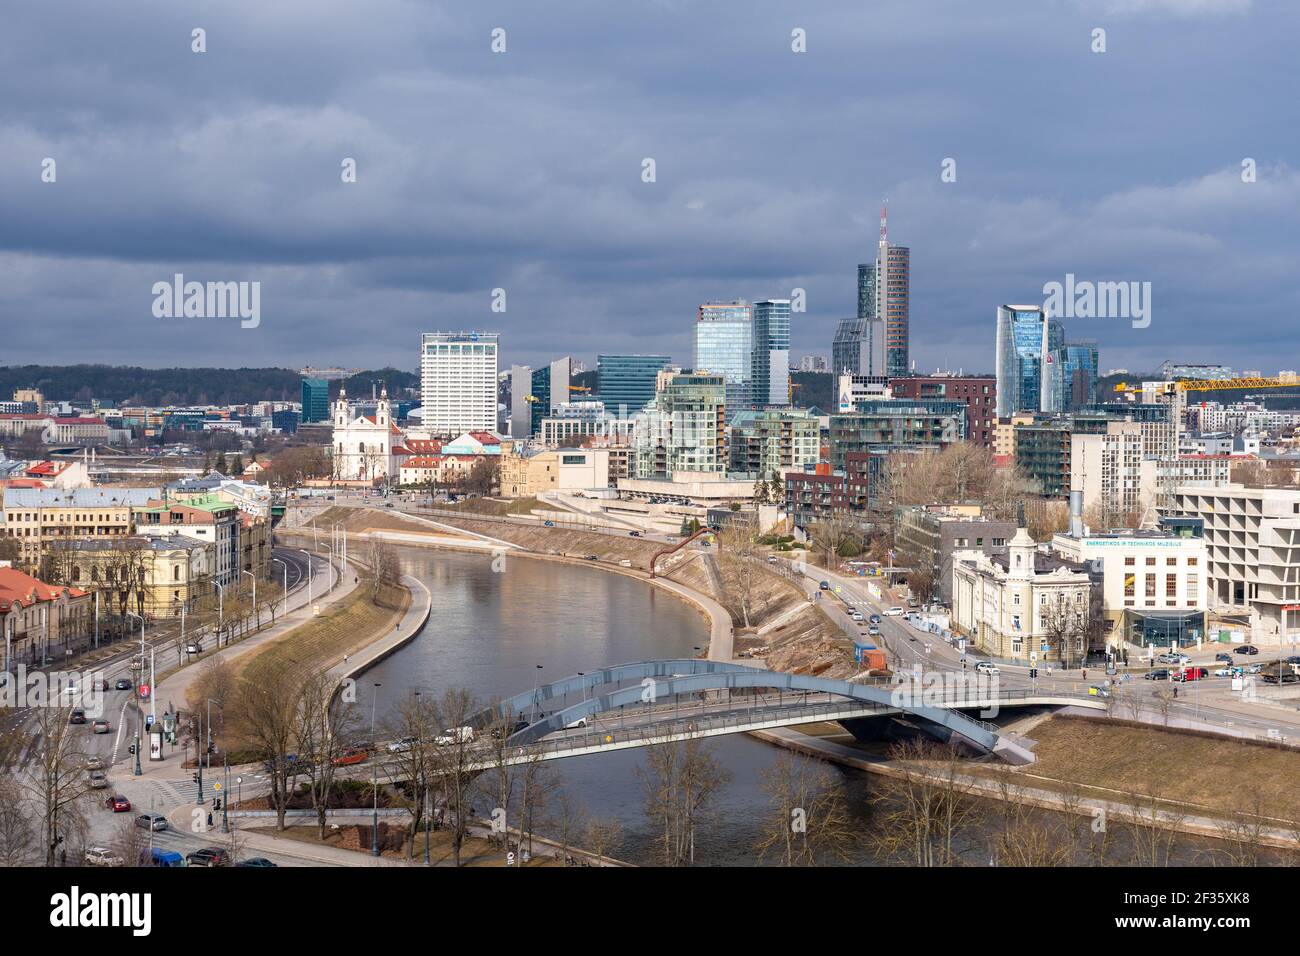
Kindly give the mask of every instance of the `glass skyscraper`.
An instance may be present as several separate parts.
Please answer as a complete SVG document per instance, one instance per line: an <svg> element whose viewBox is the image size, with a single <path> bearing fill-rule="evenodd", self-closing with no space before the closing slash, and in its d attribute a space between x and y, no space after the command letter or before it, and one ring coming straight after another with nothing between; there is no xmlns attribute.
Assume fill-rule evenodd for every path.
<svg viewBox="0 0 1300 956"><path fill-rule="evenodd" d="M726 383L726 402L728 411L738 411L751 406L753 331L753 307L741 300L730 303L706 303L699 306L694 339L694 369L698 372L710 372L724 375Z"/></svg>
<svg viewBox="0 0 1300 956"><path fill-rule="evenodd" d="M1056 368L1059 352L1064 343L1064 331L1060 321L1047 319L1041 305L1001 305L997 310L996 364L998 417L1008 417L1016 411L1055 411L1060 398L1060 380Z"/></svg>
<svg viewBox="0 0 1300 956"><path fill-rule="evenodd" d="M666 355L597 355L597 395L608 411L621 417L629 417L642 409L655 398L656 377L660 370L671 365L671 357Z"/></svg>
<svg viewBox="0 0 1300 956"><path fill-rule="evenodd" d="M1095 342L1076 342L1065 344L1060 350L1058 365L1059 369L1060 398L1058 407L1059 411L1070 411L1096 403L1096 389L1098 374L1099 353Z"/></svg>
<svg viewBox="0 0 1300 956"><path fill-rule="evenodd" d="M757 301L753 308L753 345L751 365L752 381L751 392L753 405L785 406L789 404L789 362L791 302L787 299Z"/></svg>
<svg viewBox="0 0 1300 956"><path fill-rule="evenodd" d="M303 378L301 384L301 419L302 423L326 422L331 420L328 383L325 379L311 378Z"/></svg>

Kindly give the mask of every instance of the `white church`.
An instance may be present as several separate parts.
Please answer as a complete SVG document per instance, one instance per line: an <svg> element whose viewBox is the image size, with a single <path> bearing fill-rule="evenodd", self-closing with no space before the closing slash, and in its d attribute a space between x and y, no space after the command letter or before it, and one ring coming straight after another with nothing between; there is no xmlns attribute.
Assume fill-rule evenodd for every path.
<svg viewBox="0 0 1300 956"><path fill-rule="evenodd" d="M353 418L345 389L341 389L333 410L333 480L338 481L370 482L397 477L401 459L408 453L403 447L404 434L392 421L390 400L386 388L382 390L374 416L362 415Z"/></svg>

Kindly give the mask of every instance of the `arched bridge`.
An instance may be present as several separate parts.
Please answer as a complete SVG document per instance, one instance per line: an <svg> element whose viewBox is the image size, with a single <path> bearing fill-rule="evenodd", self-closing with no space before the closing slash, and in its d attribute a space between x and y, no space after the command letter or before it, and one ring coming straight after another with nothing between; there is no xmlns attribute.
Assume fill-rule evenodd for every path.
<svg viewBox="0 0 1300 956"><path fill-rule="evenodd" d="M737 664L696 659L635 662L571 676L516 695L474 715L470 722L477 730L507 734L507 743L519 748L520 760L530 753L548 759L696 737L711 736L822 721L840 721L855 732L871 718L899 717L944 740L954 735L1013 763L1032 763L1033 753L995 726L970 715L1003 707L1050 705L1105 706L1097 699L1054 692L1000 691L993 681L968 678L956 687L851 682L768 670Z"/></svg>

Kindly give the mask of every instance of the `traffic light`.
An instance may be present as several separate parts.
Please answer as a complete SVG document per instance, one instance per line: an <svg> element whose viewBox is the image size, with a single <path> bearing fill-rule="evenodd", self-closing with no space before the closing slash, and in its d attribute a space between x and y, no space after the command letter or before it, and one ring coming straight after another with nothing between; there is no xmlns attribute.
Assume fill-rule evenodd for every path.
<svg viewBox="0 0 1300 956"><path fill-rule="evenodd" d="M220 798L213 797L213 811L220 811L222 808L222 802Z"/></svg>
<svg viewBox="0 0 1300 956"><path fill-rule="evenodd" d="M192 778L193 782L198 783L200 782L200 773L196 772L192 774Z"/></svg>
<svg viewBox="0 0 1300 956"><path fill-rule="evenodd" d="M132 755L136 754L136 748L134 744L130 744L128 748L128 753Z"/></svg>

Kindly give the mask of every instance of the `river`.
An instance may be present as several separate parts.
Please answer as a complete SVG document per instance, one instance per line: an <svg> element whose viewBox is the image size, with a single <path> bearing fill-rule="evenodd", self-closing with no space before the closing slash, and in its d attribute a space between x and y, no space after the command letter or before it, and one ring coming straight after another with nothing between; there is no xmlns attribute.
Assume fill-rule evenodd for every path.
<svg viewBox="0 0 1300 956"><path fill-rule="evenodd" d="M594 568L524 557L509 558L495 571L492 556L414 548L398 548L404 572L424 582L432 592L432 616L421 634L359 679L360 712L370 713L372 684L379 682L377 708L381 722L398 700L416 690L437 697L450 688L467 689L482 703L530 689L533 685L614 664L650 659L694 656L708 639L705 618L680 599L632 578ZM716 798L717 819L697 840L697 861L715 865L744 865L758 862L754 847L771 812L761 785L763 775L783 751L744 735L727 735L709 742L731 777ZM633 863L651 862L655 836L644 814L643 787L635 771L644 762L644 751L634 749L566 759L552 763L572 801L590 818L617 819L624 835L614 854ZM882 785L880 779L864 772L828 764L852 815L864 831L871 827L872 798ZM977 838L962 853L968 863L987 864L988 852ZM873 864L872 855L864 849L851 862Z"/></svg>

